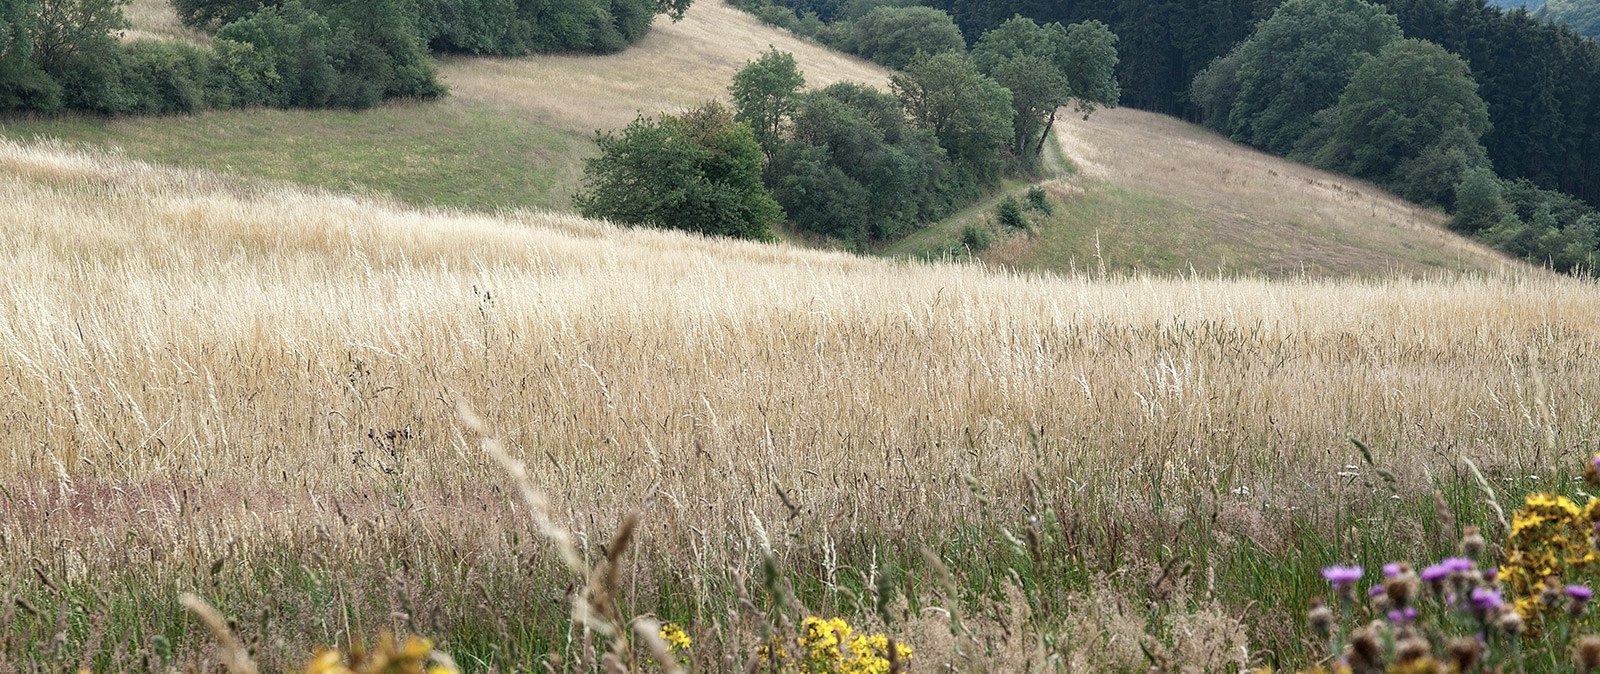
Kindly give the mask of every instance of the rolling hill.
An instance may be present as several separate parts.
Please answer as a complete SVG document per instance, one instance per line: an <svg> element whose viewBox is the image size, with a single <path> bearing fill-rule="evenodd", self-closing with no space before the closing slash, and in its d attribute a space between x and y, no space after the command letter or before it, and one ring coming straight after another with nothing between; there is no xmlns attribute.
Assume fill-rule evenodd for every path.
<svg viewBox="0 0 1600 674"><path fill-rule="evenodd" d="M1445 230L1443 214L1402 200L1369 183L1287 161L1228 140L1208 130L1166 116L1130 109L1113 109L1058 125L1057 142L1080 174L1067 185L1079 191L1056 216L1042 223L1035 237L1011 237L984 259L1026 269L1109 268L1184 273L1265 273L1271 276L1416 274L1439 270L1479 270L1518 265L1491 249Z"/></svg>
<svg viewBox="0 0 1600 674"><path fill-rule="evenodd" d="M677 24L662 20L642 42L623 53L607 56L540 56L525 58L445 58L440 72L452 95L437 102L398 102L367 111L242 110L183 117L107 120L83 117L15 120L0 126L0 135L18 138L50 137L119 149L132 158L336 190L384 194L410 204L474 209L565 208L579 183L582 159L593 154L592 131L623 126L637 114L678 109L722 95L732 74L769 45L795 54L812 87L848 79L883 86L889 73L876 65L806 42L714 0L701 0ZM1158 272L1333 276L1499 269L1516 263L1441 229L1442 216L1400 201L1373 186L1249 150L1175 119L1129 110L1109 110L1084 121L1071 117L1059 125L1060 148L1078 173L1047 184L1060 203L1054 216L1037 223L1034 236L1011 236L983 256L987 261L1032 270L1096 269ZM966 224L984 220L992 200L885 249L889 254L916 255L949 248ZM179 25L163 0L140 0L129 10L138 36L186 40L203 39Z"/></svg>
<svg viewBox="0 0 1600 674"><path fill-rule="evenodd" d="M395 102L368 111L259 109L209 112L190 117L106 119L84 116L0 121L0 136L25 139L43 136L119 149L132 158L338 190L378 192L418 205L445 205L487 210L506 208L565 208L579 183L582 159L593 154L592 135L597 128L619 128L638 115L679 109L725 95L728 82L737 70L770 46L794 53L813 87L847 79L881 86L888 73L873 64L797 39L717 1L698 2L680 23L659 19L651 33L626 52L604 56L546 56L527 58L447 57L441 63L440 76L452 94L436 102ZM129 7L132 37L191 40L205 38L181 27L166 0L139 0Z"/></svg>
<svg viewBox="0 0 1600 674"><path fill-rule="evenodd" d="M906 569L904 592L931 599L938 590L919 550L925 540L974 588L1028 555L1003 537L1042 511L1088 543L1052 534L1052 568L1030 570L1042 585L1142 606L1162 555L1186 550L1210 560L1204 605L1177 598L1170 610L1251 616L1256 632L1229 621L1230 638L1301 658L1306 640L1277 626L1302 622L1251 607L1303 606L1326 587L1307 553L1354 540L1379 564L1390 548L1441 550L1433 477L1452 475L1446 451L1470 454L1508 501L1551 480L1548 460L1586 461L1599 420L1600 315L1570 309L1595 303L1594 282L1555 275L1413 279L1108 278L1014 272L980 264L924 264L608 225L553 213L492 214L439 210L140 163L102 153L0 140L0 390L0 531L7 532L0 576L44 580L0 587L4 605L26 607L0 625L0 671L68 671L95 649L108 668L134 670L143 652L117 648L165 634L168 662L204 664L214 649L174 600L190 588L221 602L267 672L297 669L314 647L385 629L422 631L476 670L535 671L543 655L570 647L563 588L572 582L478 440L494 432L556 505L552 518L592 560L614 555L607 534L630 513L646 512L627 555L626 610L690 624L707 657L759 644L766 634L721 633L767 559L793 572L796 599L819 613L870 622L873 609L832 585L870 586L872 569ZM893 629L917 650L918 672L952 671L951 623L927 616ZM1357 458L1350 437L1366 441L1404 499L1390 500L1342 477ZM1082 671L1134 671L1146 663L1138 648L1078 650ZM1073 599L1044 608L1048 625L1092 625ZM1125 587L1088 581L1141 565ZM1460 472L1447 493L1477 494ZM1231 660L1245 648L1209 649Z"/></svg>

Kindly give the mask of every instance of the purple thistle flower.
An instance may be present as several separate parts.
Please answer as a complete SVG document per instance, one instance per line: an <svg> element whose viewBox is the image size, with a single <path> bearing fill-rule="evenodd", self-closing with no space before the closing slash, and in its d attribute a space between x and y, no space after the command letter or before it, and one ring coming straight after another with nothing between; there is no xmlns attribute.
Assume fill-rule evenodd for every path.
<svg viewBox="0 0 1600 674"><path fill-rule="evenodd" d="M1477 588L1471 591L1470 597L1472 606L1479 611L1488 612L1499 608L1503 605L1503 601L1500 592L1484 588Z"/></svg>
<svg viewBox="0 0 1600 674"><path fill-rule="evenodd" d="M1421 573L1422 580L1432 583L1442 580L1449 575L1451 571L1442 564L1438 564L1425 567Z"/></svg>
<svg viewBox="0 0 1600 674"><path fill-rule="evenodd" d="M1408 625L1418 617L1418 613L1416 609L1408 606L1403 609L1396 609L1388 612L1388 618L1391 623L1398 626Z"/></svg>
<svg viewBox="0 0 1600 674"><path fill-rule="evenodd" d="M1401 565L1398 563L1392 562L1383 565L1382 572L1385 578L1392 578L1399 575L1401 572Z"/></svg>
<svg viewBox="0 0 1600 674"><path fill-rule="evenodd" d="M1346 566L1334 565L1322 569L1322 575L1337 588L1345 586L1361 579L1364 573L1363 567L1357 566Z"/></svg>
<svg viewBox="0 0 1600 674"><path fill-rule="evenodd" d="M1440 566L1444 567L1450 572L1464 572L1469 571L1475 568L1475 563L1468 559L1459 557L1451 557L1441 561Z"/></svg>
<svg viewBox="0 0 1600 674"><path fill-rule="evenodd" d="M1498 569L1492 566L1483 570L1482 574L1485 580L1492 582L1498 577Z"/></svg>
<svg viewBox="0 0 1600 674"><path fill-rule="evenodd" d="M1565 587L1566 594L1573 600L1581 602L1585 602L1592 598L1593 594L1592 590L1586 586L1577 584L1570 584Z"/></svg>
<svg viewBox="0 0 1600 674"><path fill-rule="evenodd" d="M1369 588L1368 593L1369 597L1376 597L1385 593L1385 588L1381 585L1375 585Z"/></svg>

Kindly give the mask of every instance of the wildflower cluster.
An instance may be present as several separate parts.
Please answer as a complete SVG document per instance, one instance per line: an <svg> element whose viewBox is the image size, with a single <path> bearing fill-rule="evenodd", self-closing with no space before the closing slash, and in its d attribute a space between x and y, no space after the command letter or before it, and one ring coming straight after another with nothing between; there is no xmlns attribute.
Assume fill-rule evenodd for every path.
<svg viewBox="0 0 1600 674"><path fill-rule="evenodd" d="M668 622L662 625L659 632L660 636L666 641L673 653L678 654L688 651L692 644L692 640L682 628L675 623Z"/></svg>
<svg viewBox="0 0 1600 674"><path fill-rule="evenodd" d="M1530 644L1539 660L1554 663L1558 654L1570 654L1573 670L1586 674L1600 672L1600 636L1576 634L1590 621L1589 608L1594 594L1589 586L1575 582L1596 576L1600 565L1600 498L1581 507L1565 496L1537 493L1527 496L1523 507L1515 514L1503 546L1501 565L1485 564L1488 545L1476 527L1468 527L1460 545L1460 554L1417 570L1399 561L1382 566L1381 580L1368 589L1365 607L1356 598L1356 587L1367 575L1360 566L1331 566L1323 569L1339 611L1315 601L1308 614L1310 628L1331 645L1328 662L1302 674L1433 674L1473 672L1526 671L1523 645ZM1587 466L1586 477L1591 485L1600 487L1599 455ZM1343 619L1364 615L1366 622L1343 634Z"/></svg>
<svg viewBox="0 0 1600 674"><path fill-rule="evenodd" d="M826 619L809 617L802 621L798 638L798 654L795 658L777 642L762 647L760 653L763 664L769 664L785 674L889 674L894 671L903 671L913 652L909 646L893 643L884 634L858 635L847 622L840 618Z"/></svg>
<svg viewBox="0 0 1600 674"><path fill-rule="evenodd" d="M304 674L458 674L457 670L447 657L435 652L431 641L415 636L408 637L403 643L397 643L391 634L384 633L370 650L364 648L358 643L352 645L348 654L332 649L325 649L317 653L304 670Z"/></svg>
<svg viewBox="0 0 1600 674"><path fill-rule="evenodd" d="M1522 509L1515 514L1505 548L1506 558L1500 569L1504 584L1515 598L1517 611L1536 628L1542 626L1548 616L1570 608L1567 596L1575 597L1583 595L1583 591L1565 592L1560 579L1594 575L1600 568L1600 557L1596 551L1596 525L1600 518L1600 499L1592 500L1582 509L1565 496L1536 493L1528 496ZM1595 472L1591 463L1590 474Z"/></svg>

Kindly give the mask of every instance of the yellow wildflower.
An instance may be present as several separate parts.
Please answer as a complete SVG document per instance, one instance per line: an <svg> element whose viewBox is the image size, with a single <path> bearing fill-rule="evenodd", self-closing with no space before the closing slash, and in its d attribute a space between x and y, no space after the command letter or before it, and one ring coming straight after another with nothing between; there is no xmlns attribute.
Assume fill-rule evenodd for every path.
<svg viewBox="0 0 1600 674"><path fill-rule="evenodd" d="M660 629L660 635L668 644L671 650L676 653L685 651L689 649L692 643L691 639L681 627L675 623L668 622L662 625Z"/></svg>

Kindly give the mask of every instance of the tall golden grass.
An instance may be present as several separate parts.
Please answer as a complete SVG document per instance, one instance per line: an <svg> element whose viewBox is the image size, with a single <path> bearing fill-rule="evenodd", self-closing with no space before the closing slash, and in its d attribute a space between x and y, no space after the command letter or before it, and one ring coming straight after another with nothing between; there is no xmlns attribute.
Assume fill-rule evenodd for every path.
<svg viewBox="0 0 1600 674"><path fill-rule="evenodd" d="M589 556L628 512L645 511L625 580L630 613L709 611L769 554L840 604L880 558L1022 526L1041 504L1069 522L1101 561L1159 550L1185 528L1274 557L1297 549L1293 512L1339 537L1347 523L1317 503L1381 500L1349 438L1363 440L1402 490L1431 490L1429 473L1465 454L1503 484L1591 452L1600 418L1600 290L1594 282L1529 273L1358 281L1028 275L978 265L914 264L620 227L549 213L474 214L411 210L383 201L266 187L51 146L0 144L0 482L0 522L11 645L0 666L53 661L57 616L40 604L91 587L60 614L116 604L130 586L151 587L151 616L182 590L201 589L260 633L306 635L256 644L268 663L365 626L488 625L506 635L562 613L559 563L529 529L500 468L457 422L457 404L474 407L554 504L552 515ZM361 570L411 579L363 604L339 590L338 573ZM1433 536L1414 520L1377 533L1405 548ZM95 622L61 617L63 639L89 649ZM263 587L306 587L304 598L263 595ZM134 658L151 635L132 634L122 646ZM963 574L985 563L976 556L950 564Z"/></svg>

